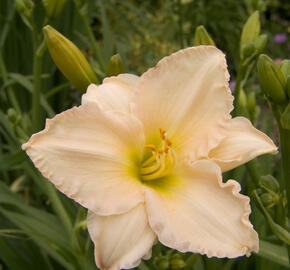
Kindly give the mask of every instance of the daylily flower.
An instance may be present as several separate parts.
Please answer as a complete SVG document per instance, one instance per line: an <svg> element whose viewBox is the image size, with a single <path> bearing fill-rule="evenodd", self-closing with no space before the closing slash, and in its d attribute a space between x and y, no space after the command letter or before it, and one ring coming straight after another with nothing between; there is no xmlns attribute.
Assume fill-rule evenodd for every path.
<svg viewBox="0 0 290 270"><path fill-rule="evenodd" d="M86 93L82 98L82 104L64 112L47 121L45 129L31 137L23 147L37 168L62 192L88 209L87 223L89 232L95 246L95 258L98 268L110 270L125 269L137 266L142 258L150 258L151 248L157 239L164 245L182 252L194 252L211 256L232 258L249 254L253 251L258 251L258 236L249 221L250 208L249 198L239 193L240 187L239 183L233 180L222 183L222 173L238 166L262 154L276 152L276 147L266 135L254 128L248 120L242 117L231 119L230 112L233 108L233 99L228 84L229 78L225 57L221 51L211 46L199 46L185 49L166 57L140 77L128 74L123 74L105 79L102 85L90 85Z"/></svg>

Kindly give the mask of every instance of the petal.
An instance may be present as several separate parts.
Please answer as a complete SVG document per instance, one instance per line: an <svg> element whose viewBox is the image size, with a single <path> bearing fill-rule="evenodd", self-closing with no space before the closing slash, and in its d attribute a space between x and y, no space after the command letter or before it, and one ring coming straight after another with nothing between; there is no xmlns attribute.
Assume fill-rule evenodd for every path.
<svg viewBox="0 0 290 270"><path fill-rule="evenodd" d="M129 112L129 102L131 99L134 89L136 85L139 80L138 76L131 74L121 74L115 77L106 78L101 85L97 86L98 85L91 84L88 88L86 93L82 97L82 104L85 104L89 102L94 102L98 104L101 109L106 110L117 110L127 112Z"/></svg>
<svg viewBox="0 0 290 270"><path fill-rule="evenodd" d="M190 251L205 254L209 257L227 257L231 258L244 255L258 250L258 235L253 229L248 217L250 213L249 197L239 194L240 186L236 181L230 180L223 184L220 169L214 162L206 160L201 160L183 168L184 175L174 180L164 184L162 189L152 185L145 190L145 198L150 226L157 235L160 242L169 247L184 252Z"/></svg>
<svg viewBox="0 0 290 270"><path fill-rule="evenodd" d="M198 156L208 154L208 149L216 145L224 136L222 126L226 120L230 118L230 112L232 108L233 97L228 86L229 75L227 71L227 66L224 54L213 46L199 46L185 49L171 55L162 59L155 67L150 69L141 76L134 99L136 115L144 124L146 136L153 139L158 136L158 128L162 128L167 131L171 141L175 144L175 149L180 149L181 152L195 152L191 154Z"/></svg>
<svg viewBox="0 0 290 270"><path fill-rule="evenodd" d="M58 115L51 120L47 120L46 127L43 131L33 135L23 147L35 165L45 177L49 179L57 188L71 198L98 214L104 215L111 214L118 214L127 211L144 200L140 182L134 176L134 162L138 162L138 156L142 155L141 150L144 146L144 137L140 121L134 117L125 113L105 112L99 109L96 104L90 103L79 107L75 107Z"/></svg>
<svg viewBox="0 0 290 270"><path fill-rule="evenodd" d="M253 126L249 120L243 117L237 117L230 120L227 135L220 143L217 147L211 150L209 154L209 158L213 160L221 167L223 172L230 170L253 159L258 156L263 154L270 153L277 153L277 148L271 139L267 135L253 127Z"/></svg>
<svg viewBox="0 0 290 270"><path fill-rule="evenodd" d="M150 259L151 249L156 239L156 235L151 229L148 223L147 215L144 204L142 203L137 206L128 212L120 215L103 216L99 216L89 211L87 220L88 230L95 246L95 258L97 266L102 269L111 270L116 270L132 268L138 266L142 258Z"/></svg>

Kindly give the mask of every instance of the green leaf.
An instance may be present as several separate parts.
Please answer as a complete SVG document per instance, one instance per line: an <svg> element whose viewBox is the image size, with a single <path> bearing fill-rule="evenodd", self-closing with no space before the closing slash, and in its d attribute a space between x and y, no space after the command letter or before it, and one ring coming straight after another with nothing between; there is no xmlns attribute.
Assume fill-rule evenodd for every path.
<svg viewBox="0 0 290 270"><path fill-rule="evenodd" d="M7 154L0 156L0 170L7 170L16 165L19 165L24 160L25 154L23 151L21 151L11 154Z"/></svg>
<svg viewBox="0 0 290 270"><path fill-rule="evenodd" d="M263 240L260 240L260 246L258 255L264 258L284 266L288 267L290 266L288 257L287 248L284 246L273 244Z"/></svg>

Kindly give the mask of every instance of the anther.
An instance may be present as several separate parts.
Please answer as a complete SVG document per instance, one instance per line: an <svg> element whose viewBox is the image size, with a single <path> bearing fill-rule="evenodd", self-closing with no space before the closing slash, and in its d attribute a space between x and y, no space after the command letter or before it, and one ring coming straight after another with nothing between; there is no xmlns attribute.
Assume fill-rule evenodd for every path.
<svg viewBox="0 0 290 270"><path fill-rule="evenodd" d="M152 144L147 144L145 147L154 152L156 152L156 146Z"/></svg>

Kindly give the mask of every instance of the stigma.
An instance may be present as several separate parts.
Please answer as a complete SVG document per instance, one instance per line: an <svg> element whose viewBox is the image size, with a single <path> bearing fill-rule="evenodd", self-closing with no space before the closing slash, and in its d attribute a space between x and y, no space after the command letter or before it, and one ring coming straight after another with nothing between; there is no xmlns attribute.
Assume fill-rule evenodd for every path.
<svg viewBox="0 0 290 270"><path fill-rule="evenodd" d="M172 149L172 144L167 135L166 131L160 128L159 131L161 140L161 144L158 148L153 144L146 144L146 148L150 150L152 154L148 159L144 161L140 170L141 179L144 181L149 181L164 177L172 172L176 165L176 157L173 147Z"/></svg>

